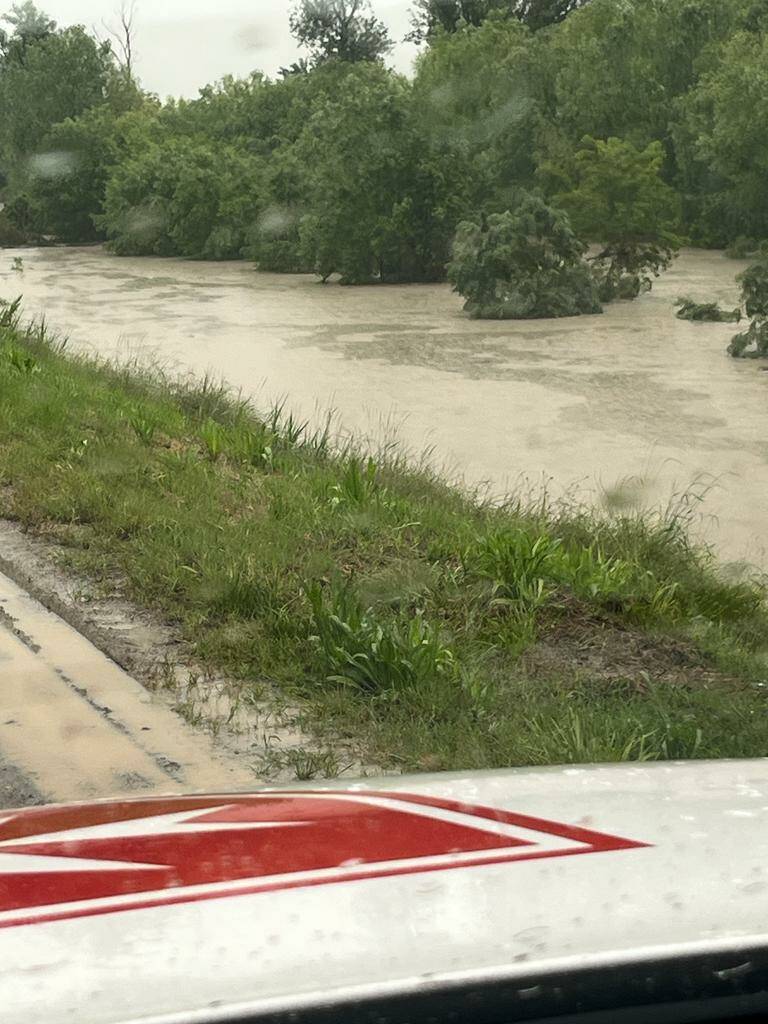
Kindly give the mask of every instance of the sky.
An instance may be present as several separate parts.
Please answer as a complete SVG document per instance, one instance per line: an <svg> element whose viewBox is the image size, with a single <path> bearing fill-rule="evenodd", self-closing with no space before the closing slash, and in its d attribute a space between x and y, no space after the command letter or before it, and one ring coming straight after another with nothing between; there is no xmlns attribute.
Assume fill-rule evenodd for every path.
<svg viewBox="0 0 768 1024"><path fill-rule="evenodd" d="M200 87L229 73L241 76L257 69L274 76L281 66L290 64L298 55L297 47L289 32L288 15L293 0L180 0L136 0L136 70L144 87L164 98L168 95L194 97ZM36 4L61 26L79 23L104 35L103 21L116 23L114 12L119 9L120 0L36 0ZM400 42L408 30L411 0L374 0L374 8L398 44L388 61L400 71L409 72L416 51L413 45Z"/></svg>

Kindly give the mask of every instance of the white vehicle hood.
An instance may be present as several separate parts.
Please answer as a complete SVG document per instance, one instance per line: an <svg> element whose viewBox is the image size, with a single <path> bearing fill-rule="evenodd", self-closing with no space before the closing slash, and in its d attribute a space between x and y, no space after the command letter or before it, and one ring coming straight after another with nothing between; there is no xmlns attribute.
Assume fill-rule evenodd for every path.
<svg viewBox="0 0 768 1024"><path fill-rule="evenodd" d="M479 985L501 979L516 986L521 1006L533 1005L542 993L541 979L573 970L711 954L719 958L713 970L723 984L749 983L755 949L768 948L768 760L522 770L317 784L290 790L36 808L0 814L0 986L3 1024L124 1024L149 1021L225 1020L383 994L405 994L471 980Z"/></svg>

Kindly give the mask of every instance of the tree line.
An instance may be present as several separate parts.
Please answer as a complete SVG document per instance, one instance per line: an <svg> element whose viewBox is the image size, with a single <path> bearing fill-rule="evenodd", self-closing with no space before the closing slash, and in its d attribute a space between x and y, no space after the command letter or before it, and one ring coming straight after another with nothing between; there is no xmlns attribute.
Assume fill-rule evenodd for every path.
<svg viewBox="0 0 768 1024"><path fill-rule="evenodd" d="M473 276L463 258L469 251L495 273L487 238L502 249L531 217L548 231L543 266L563 269L576 291L561 304L587 310L601 300L641 290L683 238L696 246L719 247L768 238L768 74L768 0L413 0L411 38L423 45L410 78L385 64L394 40L367 0L301 0L289 14L300 57L273 79L257 71L245 78L229 77L201 88L198 98L161 100L144 90L112 46L80 27L60 28L28 0L6 15L0 45L0 245L54 238L66 242L106 241L117 254L252 259L265 271L315 271L323 280L338 273L344 283L427 281ZM601 247L600 275L588 286L574 254L589 241ZM534 294L508 301L538 309ZM479 305L501 301L486 294Z"/></svg>

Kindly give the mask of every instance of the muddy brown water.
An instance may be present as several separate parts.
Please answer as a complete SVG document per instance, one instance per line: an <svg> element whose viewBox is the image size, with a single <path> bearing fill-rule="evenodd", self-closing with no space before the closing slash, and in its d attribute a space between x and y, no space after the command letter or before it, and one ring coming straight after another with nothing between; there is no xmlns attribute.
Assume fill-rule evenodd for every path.
<svg viewBox="0 0 768 1024"><path fill-rule="evenodd" d="M733 361L724 353L734 325L686 323L675 319L673 304L679 294L735 306L738 292L734 277L744 265L714 252L685 251L647 296L609 307L603 315L560 320L494 323L468 320L448 286L343 287L317 284L312 277L259 274L248 264L188 262L176 259L116 258L98 248L54 248L0 252L0 297L23 295L27 314L44 313L49 323L68 335L72 346L106 356L154 358L175 369L218 374L265 406L281 396L298 415L315 418L332 406L344 428L375 443L394 434L413 453L432 447L434 460L448 474L488 485L493 493L546 488L555 497L568 493L596 504L639 504L656 507L691 489L703 499L695 502L697 529L725 561L754 563L768 570L768 375L758 362ZM12 270L12 257L22 256L24 271Z"/></svg>

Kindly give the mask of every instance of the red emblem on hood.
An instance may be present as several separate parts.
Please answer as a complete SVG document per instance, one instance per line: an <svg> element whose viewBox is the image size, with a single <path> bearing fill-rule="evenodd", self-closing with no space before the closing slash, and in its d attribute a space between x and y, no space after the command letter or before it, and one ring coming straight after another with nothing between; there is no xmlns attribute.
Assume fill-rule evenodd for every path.
<svg viewBox="0 0 768 1024"><path fill-rule="evenodd" d="M648 845L607 834L519 814L428 797L395 793L326 791L143 800L22 810L0 818L0 927L289 888L412 873L626 849Z"/></svg>

